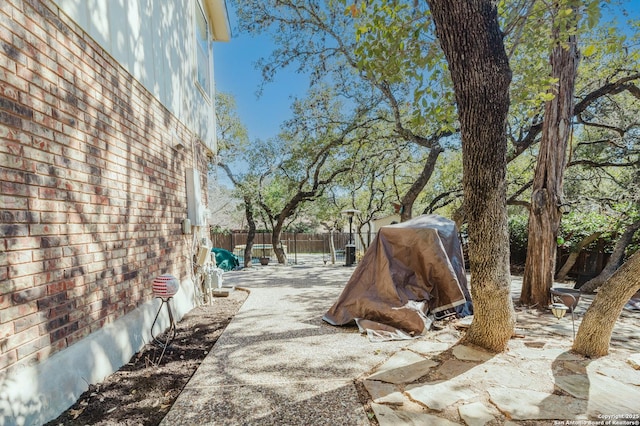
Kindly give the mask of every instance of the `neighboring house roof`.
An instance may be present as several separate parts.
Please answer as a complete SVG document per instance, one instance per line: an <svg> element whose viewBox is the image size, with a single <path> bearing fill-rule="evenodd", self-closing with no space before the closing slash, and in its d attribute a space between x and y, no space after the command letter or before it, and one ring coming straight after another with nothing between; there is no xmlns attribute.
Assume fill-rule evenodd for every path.
<svg viewBox="0 0 640 426"><path fill-rule="evenodd" d="M203 0L205 11L209 20L213 36L215 41L222 41L226 42L230 41L231 33L228 16L228 12L225 0Z"/></svg>

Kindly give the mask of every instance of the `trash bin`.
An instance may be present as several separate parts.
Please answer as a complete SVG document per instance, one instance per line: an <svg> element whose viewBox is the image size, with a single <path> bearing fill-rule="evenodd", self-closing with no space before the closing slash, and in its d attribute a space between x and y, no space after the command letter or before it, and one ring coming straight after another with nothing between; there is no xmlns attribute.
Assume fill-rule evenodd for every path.
<svg viewBox="0 0 640 426"><path fill-rule="evenodd" d="M356 248L354 244L348 244L346 245L345 246L345 264L346 266L350 266L354 264L355 260Z"/></svg>

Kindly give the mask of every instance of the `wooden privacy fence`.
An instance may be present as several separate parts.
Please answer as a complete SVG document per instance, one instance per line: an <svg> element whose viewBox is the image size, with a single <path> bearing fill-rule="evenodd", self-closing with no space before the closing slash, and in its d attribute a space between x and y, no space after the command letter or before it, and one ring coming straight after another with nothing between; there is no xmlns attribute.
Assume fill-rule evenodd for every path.
<svg viewBox="0 0 640 426"><path fill-rule="evenodd" d="M284 232L281 237L281 242L288 247L290 252L307 253L321 253L329 251L329 241L331 234L327 233L292 233ZM238 245L246 245L247 239L247 232L217 233L212 232L210 237L214 247L222 248L231 251ZM344 248L349 239L349 233L333 233L334 243L336 249ZM271 232L258 232L254 238L254 244L271 244Z"/></svg>
<svg viewBox="0 0 640 426"><path fill-rule="evenodd" d="M349 241L349 233L339 232L331 233L296 233L284 232L281 237L281 243L286 246L288 253L293 254L297 253L312 254L317 254L330 253L330 240L332 234L335 251L343 251L345 246ZM219 233L211 232L210 238L214 247L221 248L234 252L236 247L246 245L247 239L247 232L233 232ZM253 241L255 245L271 245L271 232L258 232ZM354 232L353 237L358 251L366 249L361 242L358 236ZM372 233L371 237L365 236L365 240L373 241L374 236Z"/></svg>
<svg viewBox="0 0 640 426"><path fill-rule="evenodd" d="M292 233L286 232L282 234L281 242L286 248L288 256L294 256L298 254L330 254L330 239L333 234L334 247L338 255L343 254L345 246L349 241L349 233L337 232L332 234L326 233ZM579 283L583 282L597 275L603 268L609 255L601 251L585 251L581 252L569 275ZM211 232L210 237L214 247L222 248L241 255L236 248L246 245L247 232L231 232L221 233ZM254 239L255 248L252 253L256 258L261 255L259 248L271 244L271 232L258 232ZM375 237L374 233L362 236L365 241L363 245L360 236L354 233L353 238L355 242L357 252L363 253ZM569 254L559 250L557 263L559 268ZM524 264L524 258L515 260L512 255L512 264ZM468 268L468 264L464 265Z"/></svg>

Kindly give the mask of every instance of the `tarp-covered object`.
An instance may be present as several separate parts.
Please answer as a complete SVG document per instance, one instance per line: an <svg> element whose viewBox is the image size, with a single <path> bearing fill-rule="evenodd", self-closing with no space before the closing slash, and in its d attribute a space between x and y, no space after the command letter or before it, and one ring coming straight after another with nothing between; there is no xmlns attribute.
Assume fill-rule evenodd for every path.
<svg viewBox="0 0 640 426"><path fill-rule="evenodd" d="M239 262L238 257L229 251L224 249L218 248L212 248L211 252L212 251L215 255L216 266L224 271L231 271L239 267Z"/></svg>
<svg viewBox="0 0 640 426"><path fill-rule="evenodd" d="M438 215L424 215L402 223L382 227L374 241L357 266L339 298L322 319L333 325L346 325L358 319L358 326L385 331L400 330L412 336L423 333L425 329L425 315L443 315L447 313L457 313L461 316L472 314L471 303L465 271L463 254L455 223Z"/></svg>

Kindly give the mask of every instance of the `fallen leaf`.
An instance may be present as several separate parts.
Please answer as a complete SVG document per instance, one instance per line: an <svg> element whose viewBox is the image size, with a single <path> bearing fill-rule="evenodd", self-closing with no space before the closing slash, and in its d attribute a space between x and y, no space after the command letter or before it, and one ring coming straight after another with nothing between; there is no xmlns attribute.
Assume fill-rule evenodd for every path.
<svg viewBox="0 0 640 426"><path fill-rule="evenodd" d="M81 415L85 408L77 409L79 410L70 409L70 413L73 417L74 420L78 418Z"/></svg>

